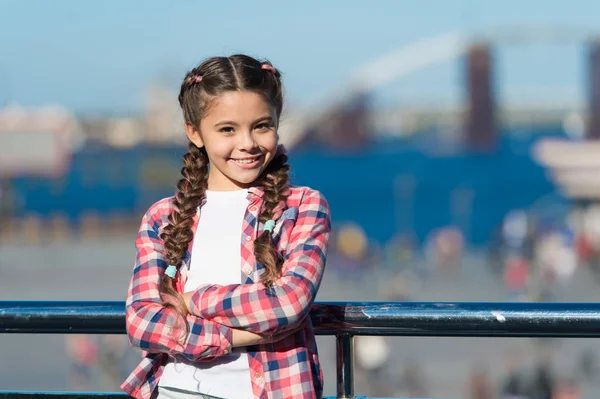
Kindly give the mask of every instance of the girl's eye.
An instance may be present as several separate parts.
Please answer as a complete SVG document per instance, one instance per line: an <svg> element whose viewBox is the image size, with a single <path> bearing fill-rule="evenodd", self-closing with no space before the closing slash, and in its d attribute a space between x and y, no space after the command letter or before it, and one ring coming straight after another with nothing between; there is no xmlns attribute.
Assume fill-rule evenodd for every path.
<svg viewBox="0 0 600 399"><path fill-rule="evenodd" d="M234 132L234 131L233 127L224 127L219 130L221 133L230 134Z"/></svg>
<svg viewBox="0 0 600 399"><path fill-rule="evenodd" d="M271 127L272 126L268 123L262 123L258 125L254 128L260 131L264 131L270 129Z"/></svg>

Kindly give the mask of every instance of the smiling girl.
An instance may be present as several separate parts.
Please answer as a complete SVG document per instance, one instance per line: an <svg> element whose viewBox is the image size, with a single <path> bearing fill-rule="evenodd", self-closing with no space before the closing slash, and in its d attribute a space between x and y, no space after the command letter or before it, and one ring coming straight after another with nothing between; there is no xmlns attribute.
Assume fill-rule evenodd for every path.
<svg viewBox="0 0 600 399"><path fill-rule="evenodd" d="M290 185L286 152L278 142L278 127L283 105L281 75L270 63L243 55L209 58L185 76L179 96L189 143L176 194L152 205L143 218L136 242L137 255L126 303L126 327L131 343L145 351L143 360L121 387L135 398L230 398L234 399L273 398L321 398L323 390L323 377L318 358L316 342L309 315L323 275L330 232L329 207L324 197L316 190Z"/></svg>

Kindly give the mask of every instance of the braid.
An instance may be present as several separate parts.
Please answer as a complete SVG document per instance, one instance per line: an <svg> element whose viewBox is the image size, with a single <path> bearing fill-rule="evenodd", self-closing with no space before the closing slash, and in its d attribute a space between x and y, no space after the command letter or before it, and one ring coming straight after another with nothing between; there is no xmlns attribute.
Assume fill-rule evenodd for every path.
<svg viewBox="0 0 600 399"><path fill-rule="evenodd" d="M208 158L204 148L200 148L190 142L188 147L188 151L183 157L184 166L181 171L182 176L177 185L178 190L173 201L174 209L169 216L169 223L161 235L164 245L168 262L179 270L182 265L189 244L193 238L192 228L194 216L205 194L208 172ZM184 316L186 307L182 297L174 288L172 279L165 274L158 289L163 296L165 306L172 307Z"/></svg>
<svg viewBox="0 0 600 399"><path fill-rule="evenodd" d="M264 209L259 217L259 221L264 223L268 220L275 219L278 215L285 205L289 192L289 166L287 163L288 158L284 153L272 160L260 181L264 191L263 199L264 203ZM272 233L268 231L264 231L254 242L254 251L257 262L264 265L265 271L260 279L266 287L271 287L276 279L280 277L280 272L281 263L272 240Z"/></svg>

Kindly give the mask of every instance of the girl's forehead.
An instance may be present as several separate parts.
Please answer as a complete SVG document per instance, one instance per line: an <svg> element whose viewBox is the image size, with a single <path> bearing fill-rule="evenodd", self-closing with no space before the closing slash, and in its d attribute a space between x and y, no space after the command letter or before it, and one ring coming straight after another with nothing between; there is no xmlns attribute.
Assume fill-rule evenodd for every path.
<svg viewBox="0 0 600 399"><path fill-rule="evenodd" d="M221 118L226 115L229 118L243 119L250 117L262 116L265 114L269 115L273 112L273 108L260 93L248 91L227 91L213 98L204 117L208 119Z"/></svg>

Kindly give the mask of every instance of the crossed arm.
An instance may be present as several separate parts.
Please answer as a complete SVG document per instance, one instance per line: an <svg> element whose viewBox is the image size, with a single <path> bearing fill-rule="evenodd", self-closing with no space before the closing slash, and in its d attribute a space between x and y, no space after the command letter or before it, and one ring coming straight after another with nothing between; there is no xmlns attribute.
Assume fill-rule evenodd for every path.
<svg viewBox="0 0 600 399"><path fill-rule="evenodd" d="M276 334L284 336L298 329L310 310L321 281L325 265L326 252L331 228L328 204L322 195L316 191L302 200L299 208L298 219L291 232L286 258L282 270L282 277L276 281L273 288L267 289L262 283L225 285L203 285L191 295L188 305L190 312L183 321L175 310L163 306L159 291L159 285L167 265L163 255L164 251L163 243L159 236L158 223L153 220L153 208L144 216L136 241L137 256L134 270L129 287L126 305L126 328L131 344L148 352L179 354L190 360L209 360L228 354L234 346L244 346L274 341ZM186 329L182 323L186 323L190 334L185 334ZM261 334L269 334L266 338Z"/></svg>

